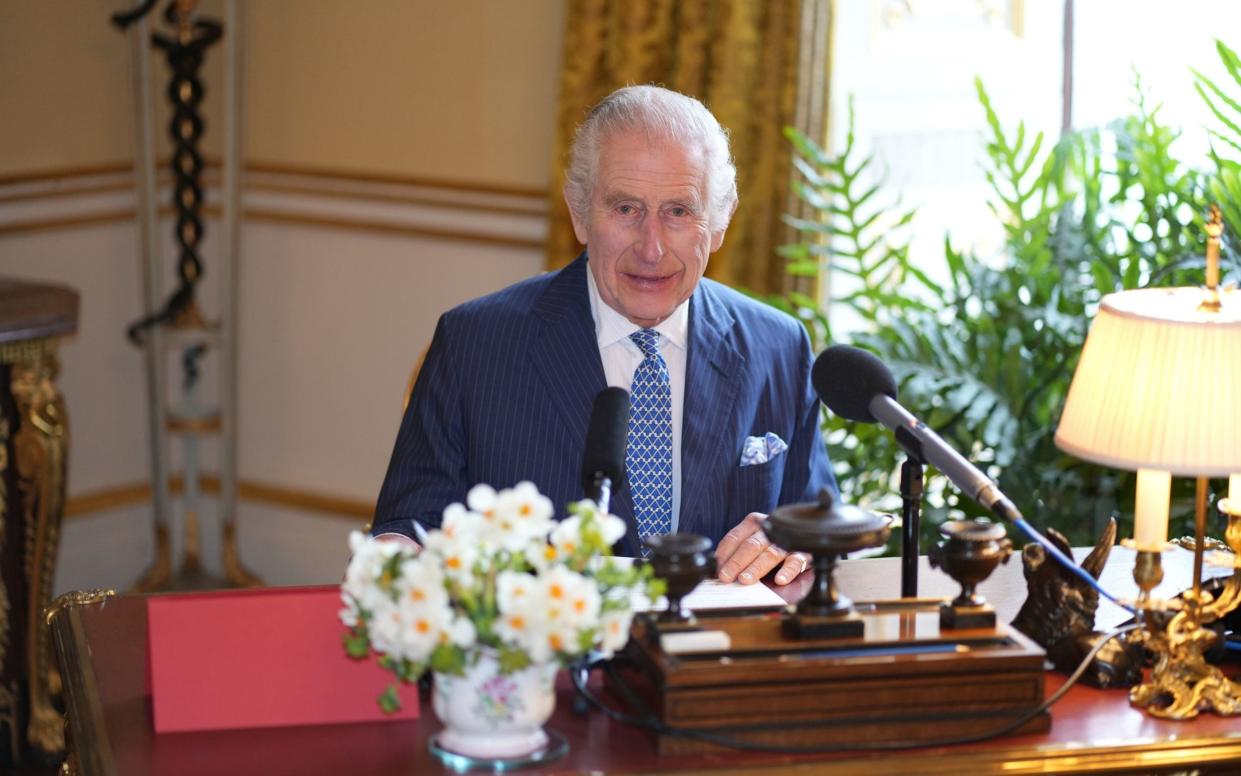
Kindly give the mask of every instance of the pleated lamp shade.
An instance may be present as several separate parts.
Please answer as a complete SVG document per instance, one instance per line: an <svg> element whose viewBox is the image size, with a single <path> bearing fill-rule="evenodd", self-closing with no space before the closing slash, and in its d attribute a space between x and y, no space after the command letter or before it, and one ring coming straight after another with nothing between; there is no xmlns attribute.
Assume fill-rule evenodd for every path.
<svg viewBox="0 0 1241 776"><path fill-rule="evenodd" d="M1225 476L1241 472L1241 293L1234 289L1221 292L1222 308L1214 312L1198 310L1205 292L1198 288L1153 288L1106 295L1090 329L1055 436L1056 446L1077 457L1116 468L1164 470L1176 476Z"/></svg>

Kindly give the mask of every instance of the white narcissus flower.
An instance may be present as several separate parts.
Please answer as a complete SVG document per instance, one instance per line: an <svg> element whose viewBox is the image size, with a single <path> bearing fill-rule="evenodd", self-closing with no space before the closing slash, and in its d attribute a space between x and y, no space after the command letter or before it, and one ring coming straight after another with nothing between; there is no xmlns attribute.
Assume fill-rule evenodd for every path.
<svg viewBox="0 0 1241 776"><path fill-rule="evenodd" d="M444 572L436 560L427 553L401 562L399 577L394 585L397 595L395 604L398 614L396 618L395 651L390 654L418 662L427 661L436 646L451 640L454 614L450 599L444 585Z"/></svg>
<svg viewBox="0 0 1241 776"><path fill-rule="evenodd" d="M565 558L572 555L581 546L582 540L581 535L582 517L578 515L571 515L557 524L552 531L550 537L551 544L555 549L558 558Z"/></svg>
<svg viewBox="0 0 1241 776"><path fill-rule="evenodd" d="M544 572L554 563L563 562L564 558L558 553L557 548L552 545L540 542L530 542L523 551L523 557L534 572L540 574Z"/></svg>
<svg viewBox="0 0 1241 776"><path fill-rule="evenodd" d="M567 627L575 630L597 626L601 603L598 588L594 580L573 571L564 566L554 566L540 578L548 614L548 622L562 622Z"/></svg>
<svg viewBox="0 0 1241 776"><path fill-rule="evenodd" d="M474 569L480 557L478 536L480 526L478 516L463 510L459 513L450 517L446 511L444 527L430 532L425 536L425 546L428 553L437 556L446 576L458 584L470 590L478 584L478 579Z"/></svg>
<svg viewBox="0 0 1241 776"><path fill-rule="evenodd" d="M359 610L356 601L353 596L342 590L340 596L344 607L339 613L339 617L342 623L350 628L356 627L361 620Z"/></svg>
<svg viewBox="0 0 1241 776"><path fill-rule="evenodd" d="M361 599L367 589L375 586L385 563L403 549L402 545L395 542L380 541L359 531L352 531L349 540L352 555L347 568L342 590L357 599Z"/></svg>
<svg viewBox="0 0 1241 776"><path fill-rule="evenodd" d="M483 520L479 514L468 510L462 504L454 503L447 506L442 514L441 526L431 533L439 532L444 534L450 539L465 541L476 537L483 532Z"/></svg>
<svg viewBox="0 0 1241 776"><path fill-rule="evenodd" d="M626 533L627 527L623 519L611 514L602 514L597 516L604 543L610 546L616 544Z"/></svg>
<svg viewBox="0 0 1241 776"><path fill-rule="evenodd" d="M399 544L374 541L355 531L349 542L354 555L342 584L342 622L352 628L364 629L375 652L425 665L436 648L448 645L471 652L478 648L477 607L494 599L496 617L489 627L501 645L523 651L535 664L580 654L587 634L608 657L626 643L631 620L627 587L620 585L609 591L606 612L596 575L616 565L598 552L625 535L625 522L586 502L572 508L571 517L556 524L553 505L531 482L498 492L485 484L473 487L463 501L445 507L440 527L428 533L417 555ZM614 579L627 577L618 567ZM593 539L583 541L583 530ZM494 580L494 591L484 590Z"/></svg>
<svg viewBox="0 0 1241 776"><path fill-rule="evenodd" d="M544 539L553 527L555 510L550 500L538 493L537 489L531 482L520 482L515 487L500 492L496 497L495 516L499 546L515 553L521 553L531 541Z"/></svg>
<svg viewBox="0 0 1241 776"><path fill-rule="evenodd" d="M476 643L477 637L476 628L467 615L455 614L448 630L445 635L446 641L460 647L465 648L471 647Z"/></svg>
<svg viewBox="0 0 1241 776"><path fill-rule="evenodd" d="M627 610L605 612L600 619L599 640L598 649L604 659L609 659L628 642L633 613Z"/></svg>
<svg viewBox="0 0 1241 776"><path fill-rule="evenodd" d="M596 627L601 603L597 587L592 579L576 573L563 566L553 566L539 578L537 591L529 599L532 603L530 615L536 623L541 623L543 628L533 629L530 634L535 640L531 645L532 660L535 652L540 654L577 653L579 632L584 629Z"/></svg>
<svg viewBox="0 0 1241 776"><path fill-rule="evenodd" d="M384 597L377 607L371 610L371 616L368 627L369 640L374 650L383 654L396 654L400 642L399 635L403 627L403 623L400 609L389 599Z"/></svg>
<svg viewBox="0 0 1241 776"><path fill-rule="evenodd" d="M552 651L548 648L546 638L547 624L539 619L537 609L533 607L502 611L494 626L496 632L504 642L525 651L533 663L545 662L552 657Z"/></svg>
<svg viewBox="0 0 1241 776"><path fill-rule="evenodd" d="M419 607L424 606L435 607L446 606L449 602L448 594L444 586L444 570L435 560L424 554L403 561L400 565L400 574L393 587L397 594L396 599L397 605L401 607Z"/></svg>
<svg viewBox="0 0 1241 776"><path fill-rule="evenodd" d="M532 574L517 571L505 570L497 575L496 586L497 606L501 612L514 611L528 607L535 598L538 592L538 579Z"/></svg>
<svg viewBox="0 0 1241 776"><path fill-rule="evenodd" d="M405 549L398 543L380 541L359 531L352 531L349 539L352 555L341 586L342 598L347 606L339 614L341 621L349 627L355 627L362 619L364 613L372 617L379 611L386 611L391 602L390 594L379 585L383 567L389 560Z"/></svg>
<svg viewBox="0 0 1241 776"><path fill-rule="evenodd" d="M505 570L497 577L497 604L499 615L494 626L496 632L505 643L511 644L527 652L533 662L543 662L551 657L544 635L547 625L541 611L538 579L529 574Z"/></svg>
<svg viewBox="0 0 1241 776"><path fill-rule="evenodd" d="M471 488L467 495L466 504L472 512L487 517L495 510L497 494L493 488L485 484L478 484Z"/></svg>
<svg viewBox="0 0 1241 776"><path fill-rule="evenodd" d="M568 557L578 550L584 543L582 535L583 528L588 522L594 525L600 534L605 545L610 546L615 544L626 532L625 520L610 514L598 512L591 502L583 502L589 511L582 514L575 514L559 522L552 530L550 540L560 558Z"/></svg>

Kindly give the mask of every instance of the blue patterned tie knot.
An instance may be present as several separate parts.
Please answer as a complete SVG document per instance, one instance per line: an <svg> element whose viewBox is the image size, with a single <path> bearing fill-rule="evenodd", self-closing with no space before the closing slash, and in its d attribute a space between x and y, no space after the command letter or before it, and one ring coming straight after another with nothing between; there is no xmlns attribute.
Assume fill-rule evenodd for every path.
<svg viewBox="0 0 1241 776"><path fill-rule="evenodd" d="M634 512L640 540L652 534L665 534L671 532L672 516L672 422L670 381L667 366L658 349L659 333L651 329L640 329L629 336L645 357L635 370L631 393L626 469L634 504Z"/></svg>

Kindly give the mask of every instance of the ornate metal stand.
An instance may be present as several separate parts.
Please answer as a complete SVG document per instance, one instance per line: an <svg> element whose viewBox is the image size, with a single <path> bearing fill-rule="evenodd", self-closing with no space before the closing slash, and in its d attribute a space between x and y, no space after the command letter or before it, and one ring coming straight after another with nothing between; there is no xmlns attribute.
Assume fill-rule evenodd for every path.
<svg viewBox="0 0 1241 776"><path fill-rule="evenodd" d="M1227 716L1241 714L1241 683L1229 679L1216 667L1205 662L1205 653L1218 639L1217 633L1207 625L1220 619L1241 604L1241 504L1233 504L1226 499L1219 502L1220 510L1229 517L1225 537L1233 553L1215 552L1209 557L1211 563L1235 569L1216 598L1203 591L1196 576L1194 589L1184 594L1185 603L1162 630L1157 628L1146 630L1147 647L1157 656L1148 681L1131 689L1130 702L1143 707L1153 716L1181 720L1194 719L1203 709ZM1196 552L1201 558L1202 544L1200 540Z"/></svg>
<svg viewBox="0 0 1241 776"><path fill-rule="evenodd" d="M260 580L240 565L236 544L236 287L240 148L237 115L240 109L236 34L224 36L222 24L196 15L196 0L170 0L163 15L172 26L171 34L148 34L147 16L157 0L145 0L135 11L114 15L114 22L129 31L138 114L138 151L136 159L147 312L128 329L132 340L146 349L154 516L155 560L134 587L139 591L257 585ZM222 38L225 50L225 81L222 252L219 275L226 312L217 320L208 320L198 306L195 289L204 272L198 253L203 234L203 160L198 147L205 126L199 108L205 90L199 74L207 48ZM155 176L153 111L147 50L148 40L165 53L173 77L167 91L173 107L169 131L172 142L174 236L178 245L178 285L170 298L163 302ZM218 512L222 541L223 580L207 573L201 561L199 520L203 517L205 500L201 498L201 458L208 436L220 440ZM173 559L170 437L180 441L182 475L179 505L183 557L175 569ZM201 395L199 362L206 356L215 360L220 388L217 406L207 405ZM167 377L172 358L179 358L182 376L179 397L174 401ZM232 25L239 19L236 0L225 2L225 16Z"/></svg>

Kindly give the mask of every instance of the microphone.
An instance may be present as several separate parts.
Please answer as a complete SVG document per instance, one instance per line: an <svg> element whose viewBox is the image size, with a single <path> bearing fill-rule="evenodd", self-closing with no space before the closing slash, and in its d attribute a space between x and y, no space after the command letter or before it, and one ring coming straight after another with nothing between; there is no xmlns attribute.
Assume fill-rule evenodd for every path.
<svg viewBox="0 0 1241 776"><path fill-rule="evenodd" d="M594 400L585 442L582 469L582 484L586 497L596 502L603 513L608 513L611 492L621 487L624 478L629 414L629 393L620 387L608 387L599 392Z"/></svg>
<svg viewBox="0 0 1241 776"><path fill-rule="evenodd" d="M1019 510L999 489L993 481L950 446L934 431L907 411L896 399L896 383L892 374L879 358L865 350L845 345L836 345L826 349L817 359L812 369L812 383L821 400L834 413L850 421L878 422L894 431L897 440L914 459L934 465L961 491L1002 520L1013 522L1022 518Z"/></svg>
<svg viewBox="0 0 1241 776"><path fill-rule="evenodd" d="M867 351L849 346L837 345L828 348L818 357L812 368L812 384L823 403L834 413L848 420L860 422L879 422L894 431L897 440L915 460L933 464L959 489L1000 519L1009 522L1040 544L1067 569L1114 603L1136 614L1133 606L1123 602L1103 588L1098 581L1028 523L1012 501L1002 493L994 482L953 449L931 429L912 415L896 401L896 385L894 377L880 359Z"/></svg>

